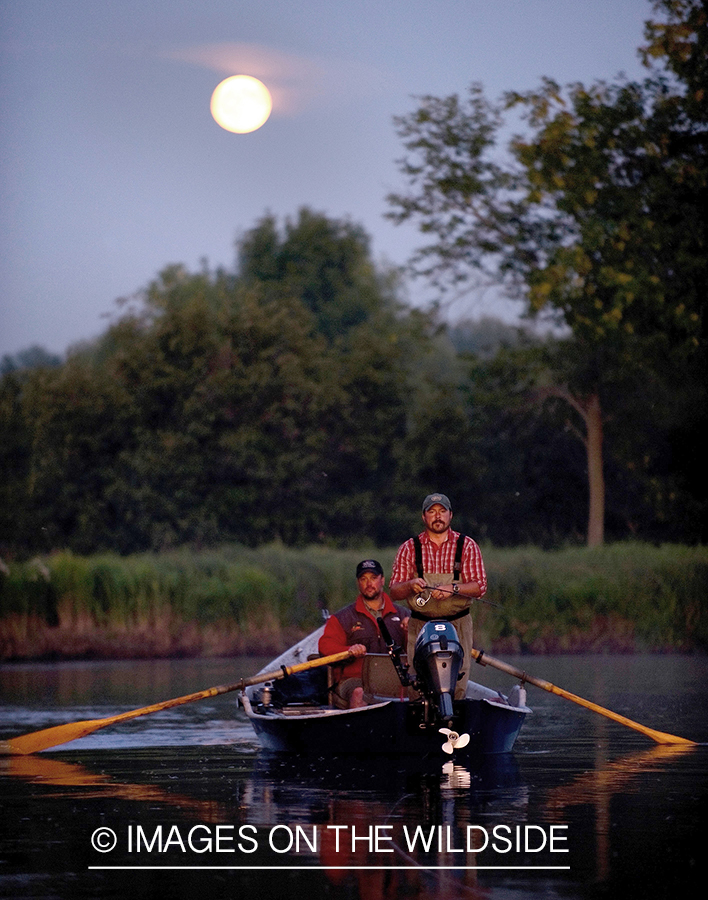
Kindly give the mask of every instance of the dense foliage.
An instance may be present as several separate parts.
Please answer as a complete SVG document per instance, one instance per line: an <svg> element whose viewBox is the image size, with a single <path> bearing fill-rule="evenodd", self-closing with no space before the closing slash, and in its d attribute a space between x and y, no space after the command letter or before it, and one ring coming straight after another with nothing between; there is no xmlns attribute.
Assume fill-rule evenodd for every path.
<svg viewBox="0 0 708 900"><path fill-rule="evenodd" d="M660 442L653 446L640 436L633 449L623 434L625 465L643 470L647 482L667 476L665 457L673 452L691 492L700 492L704 483L702 460L685 451L705 430L708 335L704 318L708 280L708 121L706 117L706 51L708 28L705 5L695 0L659 0L653 5L665 19L648 23L646 56L655 66L643 81L561 86L546 78L536 92L506 94L499 104L488 102L480 85L473 85L467 97L422 97L418 109L396 121L407 152L400 165L408 186L405 192L389 196L394 221L415 221L428 242L413 258L414 269L443 288L473 283L483 276L496 279L511 295L523 300L529 315L544 313L569 336L546 349L536 382L538 397L564 399L586 445L589 488L589 543L602 543L605 518L604 429L619 417L659 421ZM506 158L496 147L510 111L521 118L522 133L509 139Z"/></svg>
<svg viewBox="0 0 708 900"><path fill-rule="evenodd" d="M208 544L233 538L250 545L276 538L288 543L366 538L382 542L409 529L410 513L433 479L441 478L449 488L463 479L463 456L439 451L438 421L443 416L455 425L455 448L465 448L465 410L456 388L455 354L443 336L436 336L424 317L396 303L394 276L371 263L366 235L356 227L305 210L279 234L273 219L266 218L241 240L238 272L189 272L179 265L166 268L144 293L140 307L124 312L94 345L73 348L63 366L9 366L0 386L0 424L4 462L2 542L21 551L67 547L85 552L108 547L122 552L194 542Z"/></svg>
<svg viewBox="0 0 708 900"><path fill-rule="evenodd" d="M0 537L3 553L23 554L66 548L82 553L106 550L128 553L190 544L205 547L233 540L252 547L263 542L392 545L417 529L421 497L435 489L452 495L459 529L501 546L528 543L550 546L584 540L584 457L559 408L528 400L544 353L552 344L495 321L461 323L451 330L397 301L395 276L371 263L366 235L356 227L304 210L281 231L269 216L242 238L237 272L166 268L146 290L138 307L125 309L97 342L72 349L63 365L36 353L7 367L0 383L0 452L6 477L0 486ZM638 416L617 422L607 476L615 481L609 526L613 537L646 536L661 540L696 540L699 536L700 500L676 487L672 472L657 487L674 498L660 508L641 471L628 469L623 453L643 435L656 446L666 432Z"/></svg>

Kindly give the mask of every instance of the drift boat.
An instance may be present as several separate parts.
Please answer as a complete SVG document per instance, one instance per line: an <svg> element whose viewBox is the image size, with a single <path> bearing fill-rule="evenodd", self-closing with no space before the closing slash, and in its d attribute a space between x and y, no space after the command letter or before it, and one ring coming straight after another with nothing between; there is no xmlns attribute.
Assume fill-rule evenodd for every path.
<svg viewBox="0 0 708 900"><path fill-rule="evenodd" d="M388 654L368 654L364 657L363 680L364 692L373 701L363 708L341 710L332 705L332 673L329 667L315 668L261 685L248 687L238 695L264 750L311 755L372 754L413 755L424 758L510 753L526 716L532 711L525 704L525 690L517 684L507 696L469 680L462 700L454 700L455 683L464 656L454 628L449 622L432 620L420 631L415 648L414 661L415 677L409 674L406 657L390 643ZM316 657L323 626L271 662L262 672L286 668Z"/></svg>

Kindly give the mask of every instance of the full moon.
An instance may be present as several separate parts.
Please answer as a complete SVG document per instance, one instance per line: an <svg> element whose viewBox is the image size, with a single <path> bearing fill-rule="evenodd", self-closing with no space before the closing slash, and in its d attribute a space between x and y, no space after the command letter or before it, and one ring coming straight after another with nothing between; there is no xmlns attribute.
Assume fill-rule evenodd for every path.
<svg viewBox="0 0 708 900"><path fill-rule="evenodd" d="M272 101L270 93L264 84L256 78L246 75L236 75L225 79L215 89L212 95L210 107L212 116L219 125L226 130L235 133L247 133L257 130L267 121L272 109Z"/></svg>

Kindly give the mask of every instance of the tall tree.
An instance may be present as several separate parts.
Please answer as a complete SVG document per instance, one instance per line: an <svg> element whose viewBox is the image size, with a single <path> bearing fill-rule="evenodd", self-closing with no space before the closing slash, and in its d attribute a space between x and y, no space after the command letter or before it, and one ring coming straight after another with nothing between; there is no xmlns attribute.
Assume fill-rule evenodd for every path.
<svg viewBox="0 0 708 900"><path fill-rule="evenodd" d="M123 552L236 539L249 544L278 538L288 543L373 537L387 544L401 532L405 490L419 494L419 484L402 485L397 473L405 453L418 393L411 390L410 371L429 342L429 320L395 302L395 282L371 263L366 236L356 227L304 211L281 235L271 220L262 221L243 241L239 271L191 272L179 264L166 267L142 294L142 306L123 313L97 342L73 350L62 366L7 373L0 381L0 431L9 438L3 457L14 469L2 496L28 498L21 510L32 549L65 546L82 552L112 547ZM6 516L0 523L9 536L12 521Z"/></svg>
<svg viewBox="0 0 708 900"><path fill-rule="evenodd" d="M301 301L314 315L318 330L331 341L364 322L387 306L395 308L397 284L394 273L374 265L371 259L369 238L361 227L345 220L333 219L304 207L300 209L295 220L286 219L282 230L273 216L267 215L240 239L238 246L238 273L246 282L276 285Z"/></svg>
<svg viewBox="0 0 708 900"><path fill-rule="evenodd" d="M628 381L659 382L695 371L696 359L705 357L704 301L708 259L706 244L706 119L697 114L702 69L681 62L705 45L706 18L697 0L657 3L674 17L672 31L650 24L652 53L671 52L672 79L662 72L640 82L570 86L564 90L547 78L536 92L507 94L503 106L487 103L479 86L473 86L465 103L456 96L441 99L425 96L416 112L396 120L409 155L401 163L410 192L389 196L394 221L417 220L422 231L435 239L413 259L414 268L444 286L466 284L474 273L496 278L534 314L545 312L572 334L572 345L555 359L555 382L546 389L567 400L584 424L589 486L588 543L603 542L605 497L603 443L606 406L612 406ZM521 110L528 132L511 140L505 162L494 148L505 109ZM681 34L681 48L666 35Z"/></svg>

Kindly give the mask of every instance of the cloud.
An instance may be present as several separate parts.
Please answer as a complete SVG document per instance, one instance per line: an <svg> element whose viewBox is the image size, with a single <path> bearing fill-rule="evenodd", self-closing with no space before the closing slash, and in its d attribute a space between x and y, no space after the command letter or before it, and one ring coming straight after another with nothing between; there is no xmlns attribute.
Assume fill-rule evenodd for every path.
<svg viewBox="0 0 708 900"><path fill-rule="evenodd" d="M287 115L294 115L317 103L354 94L368 93L375 88L378 79L375 72L355 62L313 60L260 45L244 43L215 43L199 45L168 51L164 55L172 59L208 68L224 77L240 74L252 75L265 83L272 95L274 112Z"/></svg>
<svg viewBox="0 0 708 900"><path fill-rule="evenodd" d="M252 75L265 83L271 92L274 110L286 114L295 114L310 105L312 101L326 93L327 75L325 68L314 61L255 44L237 43L220 43L199 45L166 52L167 57L207 68L225 77L238 74Z"/></svg>

